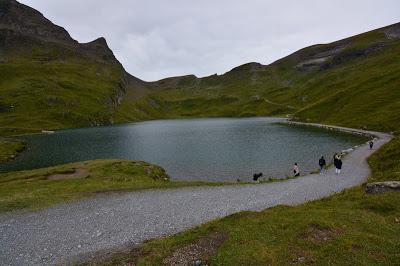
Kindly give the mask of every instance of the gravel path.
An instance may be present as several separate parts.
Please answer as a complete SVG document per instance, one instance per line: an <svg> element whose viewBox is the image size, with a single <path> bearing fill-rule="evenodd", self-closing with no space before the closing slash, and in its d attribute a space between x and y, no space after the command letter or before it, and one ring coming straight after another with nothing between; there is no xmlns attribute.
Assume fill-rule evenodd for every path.
<svg viewBox="0 0 400 266"><path fill-rule="evenodd" d="M342 175L338 176L333 173L333 169L328 170L324 175L315 174L283 182L239 186L207 187L186 188L163 190L152 190L108 196L98 197L70 204L59 205L42 211L25 213L11 213L0 215L0 265L51 265L62 262L70 262L79 257L86 256L92 252L119 247L129 244L136 244L152 238L173 234L214 219L226 216L233 213L245 210L262 210L280 204L297 204L316 199L322 198L365 182L370 173L366 160L369 155L391 139L390 135L382 133L374 132L379 138L375 143L374 149L370 151L368 145L363 145L345 157Z"/></svg>

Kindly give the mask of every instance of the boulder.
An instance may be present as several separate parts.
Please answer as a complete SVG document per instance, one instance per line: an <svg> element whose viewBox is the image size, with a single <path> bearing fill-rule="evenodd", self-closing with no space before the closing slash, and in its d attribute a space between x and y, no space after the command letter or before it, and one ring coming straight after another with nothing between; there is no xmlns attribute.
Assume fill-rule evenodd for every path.
<svg viewBox="0 0 400 266"><path fill-rule="evenodd" d="M384 181L386 182L382 182L368 183L366 186L366 190L365 188L366 193L371 193L373 194L378 193L382 193L392 191L399 191L400 193L400 181Z"/></svg>

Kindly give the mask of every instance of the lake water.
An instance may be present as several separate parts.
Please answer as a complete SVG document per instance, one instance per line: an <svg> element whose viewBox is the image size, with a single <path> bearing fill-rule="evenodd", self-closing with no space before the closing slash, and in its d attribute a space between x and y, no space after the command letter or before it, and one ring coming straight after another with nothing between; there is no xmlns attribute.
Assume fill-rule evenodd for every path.
<svg viewBox="0 0 400 266"><path fill-rule="evenodd" d="M264 176L281 178L291 175L292 166L294 162L298 162L303 173L311 172L316 169L319 157L323 154L327 159L331 159L334 153L361 143L366 140L352 135L304 127L284 125L275 123L282 120L275 118L246 118L240 119L218 118L216 119L166 120L142 122L115 126L64 130L48 135L35 135L24 137L29 143L29 150L16 160L0 166L0 171L7 171L37 168L78 161L105 158L117 158L147 161L162 166L173 179L180 180L222 181L249 180L255 172L262 172Z"/></svg>

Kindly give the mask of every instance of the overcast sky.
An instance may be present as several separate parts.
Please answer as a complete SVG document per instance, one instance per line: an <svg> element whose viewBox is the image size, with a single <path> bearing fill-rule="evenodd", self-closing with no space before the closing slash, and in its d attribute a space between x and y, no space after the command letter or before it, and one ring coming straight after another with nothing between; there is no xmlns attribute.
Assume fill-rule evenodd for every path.
<svg viewBox="0 0 400 266"><path fill-rule="evenodd" d="M221 74L243 63L251 62L270 63L299 49L313 44L330 42L400 21L400 1L396 0L262 0L191 0L115 0L111 1L95 0L21 0L19 1L37 9L53 22L67 29L73 38L81 42L89 42L101 36L105 38L118 59L131 74L144 80L150 81L172 76L194 74L200 77L216 73Z"/></svg>

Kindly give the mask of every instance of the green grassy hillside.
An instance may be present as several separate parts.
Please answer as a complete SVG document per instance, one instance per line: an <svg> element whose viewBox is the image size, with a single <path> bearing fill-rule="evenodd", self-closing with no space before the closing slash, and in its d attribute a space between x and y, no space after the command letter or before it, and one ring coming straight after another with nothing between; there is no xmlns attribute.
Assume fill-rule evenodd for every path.
<svg viewBox="0 0 400 266"><path fill-rule="evenodd" d="M300 119L315 122L322 122L357 127L365 127L388 131L398 130L400 126L398 113L400 112L400 23L329 44L312 46L301 50L268 66L255 63L251 63L238 67L223 75L200 78L189 76L170 78L151 83L148 95L133 105L144 114L143 118L155 118L235 116L285 115L290 114ZM133 103L127 100L119 107L129 113Z"/></svg>
<svg viewBox="0 0 400 266"><path fill-rule="evenodd" d="M0 5L0 135L14 135L22 133L40 131L44 129L54 129L113 124L113 113L128 90L140 90L143 82L129 75L115 58L112 51L108 47L104 37L89 43L81 44L71 38L64 29L51 23L39 12L29 7L12 0L1 0Z"/></svg>
<svg viewBox="0 0 400 266"><path fill-rule="evenodd" d="M0 125L13 128L38 130L43 129L54 129L92 125L107 122L111 119L112 107L108 102L121 81L122 71L118 66L94 62L61 50L56 47L52 49L38 45L27 53L21 53L7 57L7 64L0 64L0 80L1 100L0 104L3 110L0 116Z"/></svg>
<svg viewBox="0 0 400 266"><path fill-rule="evenodd" d="M269 65L250 63L235 68L225 74L199 78L192 75L168 78L155 82L144 82L128 74L116 59L103 38L87 44L81 44L72 39L64 29L51 23L38 11L12 0L0 0L0 135L11 135L42 130L101 125L164 118L199 117L236 117L277 115L282 116L291 115L302 120L391 131L399 130L400 92L398 88L400 84L400 23L329 44L310 46Z"/></svg>

